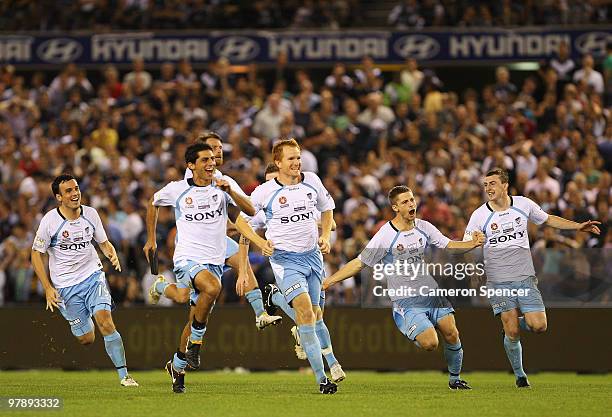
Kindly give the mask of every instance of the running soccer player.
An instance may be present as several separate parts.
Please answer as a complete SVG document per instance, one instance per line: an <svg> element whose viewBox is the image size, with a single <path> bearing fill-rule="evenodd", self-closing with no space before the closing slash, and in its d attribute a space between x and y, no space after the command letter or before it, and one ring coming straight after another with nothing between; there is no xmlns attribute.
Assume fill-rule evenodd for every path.
<svg viewBox="0 0 612 417"><path fill-rule="evenodd" d="M97 242L104 255L108 258L115 269L121 272L121 266L114 247L108 239L97 211L93 208L81 204L81 192L76 180L71 174L62 174L54 179L51 188L59 206L44 215L39 226L33 243L31 257L33 268L45 291L46 309L53 311L53 307L57 308L68 322L73 334L82 345L92 344L96 338L92 317L93 316L103 337L106 350L117 370L121 386L138 387L138 383L128 374L123 343L120 333L116 329L111 315L112 301L101 262L93 245L92 239ZM50 278L47 274L43 255L48 253Z"/></svg>
<svg viewBox="0 0 612 417"><path fill-rule="evenodd" d="M263 210L266 216L266 238L274 242L275 250L270 260L276 281L286 300L295 310L301 341L315 375L321 393L332 394L336 392L338 386L328 379L325 374L320 342L315 330L316 317L320 317L320 300L321 284L324 274L323 255L330 252L330 237L335 203L315 173L301 171L301 150L295 139L278 141L272 148L273 160L279 169L278 177L258 186L253 192L251 196L256 212ZM314 213L315 209L321 212L322 231L319 237Z"/></svg>
<svg viewBox="0 0 612 417"><path fill-rule="evenodd" d="M325 300L325 292L321 289L319 303L320 313L318 309L316 313L315 331L320 342L323 356L327 363L330 370L332 382L337 383L342 381L347 377L333 351L330 333L323 319L323 312ZM285 298L279 289L275 284L268 284L264 289L264 305L269 315L275 315L277 308L281 308L297 325L295 311L287 302ZM307 360L307 356L300 341L299 331L297 326L291 327L291 333L295 341L295 351L298 359ZM257 215L250 219L249 224L254 230L265 230L266 226L266 215L262 209ZM278 176L279 169L273 162L266 167L265 174L266 181L270 181ZM314 216L318 226L320 223L321 213L317 210L313 210ZM336 227L336 223L332 220L332 232ZM237 292L243 283L237 282ZM248 250L248 241L246 241L247 248Z"/></svg>
<svg viewBox="0 0 612 417"><path fill-rule="evenodd" d="M253 207L249 199L236 192L225 179L214 179L215 159L211 147L203 143L197 143L188 147L185 154L185 160L188 168L193 171L193 178L171 182L154 194L147 209L147 228L148 238L144 248L147 259L150 250L156 249L156 229L158 206L173 206L175 210L177 233L177 240L173 259L178 288L193 288L199 292L196 303L190 331L190 341L192 345L201 345L211 310L221 290L221 278L227 245L226 234L227 219L236 222L239 218L240 209L252 213ZM166 364L166 369L172 378L174 393L185 392L184 379L186 364L186 354L178 350L173 359ZM240 231L268 253L272 252L271 244L256 235L245 221L245 227Z"/></svg>
<svg viewBox="0 0 612 417"><path fill-rule="evenodd" d="M245 295L255 314L256 327L261 330L270 325L276 325L282 320L282 316L268 315L263 306L262 295L248 259L248 249L239 250L239 245L231 238L227 236L226 266L238 271L239 280L244 282L243 291L240 295ZM152 285L149 291L150 300L153 304L157 303L161 295L181 304L189 302L194 307L197 299L197 293L194 289L183 288L167 281L161 274ZM248 200L247 196L233 178L225 175L218 169L224 162L222 139L216 132L207 132L196 137L196 143L205 143L212 148L216 164L214 178L226 180L235 191ZM194 310L191 307L188 321L185 326L182 337L181 349L185 352ZM199 368L199 355L189 355L187 360L190 367L195 369ZM188 180L194 176L190 169L186 169L184 179ZM249 211L247 215L253 212Z"/></svg>
<svg viewBox="0 0 612 417"><path fill-rule="evenodd" d="M509 177L505 170L497 168L486 173L483 185L488 201L472 213L463 239L468 239L475 233L485 233L486 241L483 249L487 286L494 290L498 289L510 294L502 296L492 295L490 299L494 314L500 316L503 325L505 350L515 375L517 388L528 388L530 385L522 365L522 348L520 340L520 329L537 333L545 332L547 328L547 319L541 294L537 286L537 280L530 250L527 225L529 221L539 225L544 224L558 229L575 230L599 234L598 221L590 221L579 223L546 213L534 202L524 196L508 196Z"/></svg>
<svg viewBox="0 0 612 417"><path fill-rule="evenodd" d="M374 268L376 264L392 265L399 263L423 263L424 248L431 245L438 248L470 250L484 243L484 235L476 233L469 242L453 241L444 236L435 226L426 221L416 218L417 205L412 191L407 186L397 186L390 190L388 197L392 209L396 214L393 219L381 227L358 257L352 260L324 281L323 289L357 274L366 266ZM420 289L436 289L438 285L431 275L426 272L420 272L411 277L397 271L387 276L388 288L396 291L388 293L393 303L393 318L399 330L419 347L429 351L437 349L438 339L435 327L440 330L446 343L444 351L448 366L449 376L449 388L453 390L472 389L466 382L460 378L463 356L463 350L454 318L454 310L446 298L439 296L423 296Z"/></svg>

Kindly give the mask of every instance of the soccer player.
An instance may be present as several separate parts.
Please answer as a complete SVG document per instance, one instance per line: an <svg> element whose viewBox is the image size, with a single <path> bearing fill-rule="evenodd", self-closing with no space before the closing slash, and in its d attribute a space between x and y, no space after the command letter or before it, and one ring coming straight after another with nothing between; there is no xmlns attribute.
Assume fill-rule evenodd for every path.
<svg viewBox="0 0 612 417"><path fill-rule="evenodd" d="M323 356L327 363L330 370L332 382L337 383L342 381L347 377L333 351L330 333L323 319L323 311L325 300L325 292L321 290L319 302L320 314L318 309L316 313L315 331L320 342ZM277 308L281 308L295 323L296 320L295 310L289 305L283 295L275 284L268 284L264 289L264 305L269 315L275 314ZM300 341L298 326L292 326L291 333L295 341L295 351L298 359L307 360L307 356ZM248 222L254 230L265 229L266 217L265 212L262 210ZM270 181L278 176L279 170L275 163L271 163L266 167L265 174L266 181ZM321 216L319 211L315 209L314 214L315 219L319 225ZM336 227L336 223L332 220L332 232Z"/></svg>
<svg viewBox="0 0 612 417"><path fill-rule="evenodd" d="M249 199L235 191L225 179L214 179L215 159L211 147L203 143L197 143L188 147L185 153L186 166L194 173L191 179L171 182L154 194L147 208L147 228L148 238L143 250L148 259L149 250L156 249L156 229L158 206L173 206L175 210L177 233L177 239L173 262L179 288L194 289L199 292L195 306L190 332L190 345L198 346L194 350L195 356L199 355L199 347L202 342L210 312L221 290L221 277L227 247L226 228L228 219L234 222L239 221L240 210L252 213L253 207ZM184 379L186 364L186 354L178 350L173 359L166 364L166 369L172 378L174 393L185 393ZM245 221L245 227L240 231L268 253L272 253L272 246L254 233Z"/></svg>
<svg viewBox="0 0 612 417"><path fill-rule="evenodd" d="M335 203L315 173L301 171L301 149L295 139L277 141L272 150L273 160L279 169L278 177L262 184L253 191L251 198L257 212L264 210L266 217L266 238L274 242L275 249L270 262L276 281L286 300L296 312L296 319L302 344L315 375L321 393L332 394L336 392L338 386L325 376L320 342L315 331L316 318L320 316L320 300L321 284L324 274L323 255L330 252L330 237ZM319 237L314 213L315 209L321 212L322 231Z"/></svg>
<svg viewBox="0 0 612 417"><path fill-rule="evenodd" d="M577 230L599 234L598 221L590 221L579 223L546 213L534 202L524 196L508 196L509 177L507 172L499 167L486 173L484 180L484 188L488 201L473 212L467 226L464 239L468 239L475 233L484 233L486 237L483 252L488 287L514 293L507 296L491 296L490 301L495 315L500 317L503 325L505 350L515 375L517 388L526 388L530 386L522 364L522 348L520 340L520 329L541 333L547 330L547 321L544 304L538 287L530 250L527 226L529 221L539 225L544 224L558 229Z"/></svg>
<svg viewBox="0 0 612 417"><path fill-rule="evenodd" d="M472 240L467 242L453 241L444 236L438 229L429 222L416 218L417 205L411 189L403 185L391 188L388 197L392 209L396 214L393 219L381 227L358 257L352 260L324 281L323 289L359 273L366 265L372 268L381 261L385 266L401 263L423 263L423 254L427 246L451 249L472 249L482 244L485 237L481 234L475 233ZM460 378L463 356L463 351L454 317L454 310L446 298L439 296L423 296L420 289L437 289L437 282L426 272L420 272L411 277L399 270L387 276L388 289L395 290L396 294L389 294L393 304L393 316L398 329L419 347L429 351L435 350L438 346L436 327L440 330L446 343L444 351L448 366L449 376L449 388L455 390L471 389L467 382Z"/></svg>
<svg viewBox="0 0 612 417"><path fill-rule="evenodd" d="M108 258L115 269L121 272L121 266L114 247L108 239L97 211L93 208L81 204L81 193L76 179L71 174L62 174L54 179L51 189L58 203L58 207L46 213L42 219L33 242L31 258L33 267L45 291L46 309L53 311L53 307L57 308L68 322L73 334L82 345L92 344L96 338L92 317L93 316L104 339L106 350L117 370L121 386L138 387L138 383L128 374L123 343L120 333L116 330L111 313L112 301L101 262L93 245L92 239L97 242L104 255ZM48 253L50 278L47 274L43 254Z"/></svg>
<svg viewBox="0 0 612 417"><path fill-rule="evenodd" d="M239 246L232 238L227 237L226 259L225 264L238 272L239 281L244 282L240 295L245 295L256 315L256 327L260 330L270 325L276 325L282 320L282 316L268 315L263 306L262 295L248 259L248 249L244 248L240 251ZM162 294L178 303L189 303L193 308L197 299L197 292L166 281L161 274L150 288L149 293L150 299L153 304L157 303ZM214 178L226 180L235 191L245 198L249 199L234 179L224 174L218 169L224 162L222 141L220 136L214 132L207 132L196 137L196 142L205 143L212 148L216 164ZM181 347L187 344L194 309L192 308L183 332ZM193 362L191 356L187 358L189 366L195 369L199 367L198 356L193 357ZM186 169L184 180L192 178L193 174L190 169ZM245 214L253 213L250 211Z"/></svg>

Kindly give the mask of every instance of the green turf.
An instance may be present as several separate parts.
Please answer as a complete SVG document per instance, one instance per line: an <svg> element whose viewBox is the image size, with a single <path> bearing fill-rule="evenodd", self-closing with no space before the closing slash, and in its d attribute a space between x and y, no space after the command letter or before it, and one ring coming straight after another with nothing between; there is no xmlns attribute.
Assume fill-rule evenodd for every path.
<svg viewBox="0 0 612 417"><path fill-rule="evenodd" d="M142 385L137 389L120 387L114 373L109 371L64 372L60 371L30 371L0 372L0 396L58 396L64 398L63 410L54 412L21 412L1 410L0 416L40 416L45 415L80 416L181 416L246 416L250 417L303 416L323 417L358 416L453 416L599 416L608 415L612 409L612 375L578 375L566 373L547 373L530 375L532 388L528 390L515 389L513 376L506 373L467 373L462 376L474 386L472 391L450 391L446 385L446 376L438 372L385 373L361 372L348 372L348 378L341 385L338 393L332 396L324 396L318 393L312 375L290 372L241 374L216 372L198 372L187 375L187 394L177 395L171 392L169 377L161 371L133 372L134 377Z"/></svg>

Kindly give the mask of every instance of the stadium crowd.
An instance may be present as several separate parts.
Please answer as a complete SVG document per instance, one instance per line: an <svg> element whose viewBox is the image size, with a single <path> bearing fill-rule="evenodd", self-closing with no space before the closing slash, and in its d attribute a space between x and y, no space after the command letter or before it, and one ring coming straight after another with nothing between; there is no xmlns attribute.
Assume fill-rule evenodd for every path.
<svg viewBox="0 0 612 417"><path fill-rule="evenodd" d="M338 62L324 79L312 79L308 70L296 69L290 82L281 67L268 85L255 64L245 73L236 73L225 58L211 64L205 72L195 72L189 62L167 63L153 74L142 61L135 61L132 70L122 74L113 66L104 67L97 83L84 69L71 64L52 78L38 71L27 78L8 65L0 71L0 302L25 302L43 299L29 260L34 232L43 213L56 205L49 186L54 176L67 171L78 176L84 203L97 208L122 261L122 274L105 267L115 301L127 305L145 302L147 288L153 280L141 251L146 238L144 215L148 198L164 183L184 177L184 150L197 134L212 129L225 138L223 172L233 176L248 194L261 182L272 144L278 138L295 137L301 145L303 170L317 172L336 202L335 219L337 226L331 254L325 257L326 266L332 273L348 259L353 259L380 226L393 217L386 194L396 184L407 184L419 199L419 216L436 224L445 235L461 240L470 214L484 202L480 178L490 167L505 167L511 174L511 193L530 196L548 212L579 221L595 219L603 222L601 237L578 233L561 234L543 227L530 233L534 248L612 248L611 210L612 116L604 101L605 84L590 55L575 63L561 53L517 86L505 66L495 69L496 82L479 89L468 88L462 92L448 91L433 70L421 70L415 60L408 60L399 72L385 73L368 57L352 69ZM172 211L160 210L158 243L164 275L171 277L174 228ZM359 303L361 283L359 277L333 289L327 299L332 303ZM250 258L262 287L273 278L266 259L254 252ZM230 273L224 277L223 302L235 302L234 276ZM542 263L552 275L563 272L563 262L553 263L546 251ZM609 87L612 59L609 55L604 65ZM580 271L588 278L591 273L589 262L583 260ZM573 251L572 260L582 256ZM568 60L575 65L568 71Z"/></svg>
<svg viewBox="0 0 612 417"><path fill-rule="evenodd" d="M564 0L556 1L506 0L502 1L482 0L404 0L397 2L374 2L362 0L260 0L252 1L230 0L98 0L62 1L9 0L0 2L0 27L9 31L104 30L191 29L231 29L254 28L270 29L281 28L315 28L334 29L369 26L383 26L387 23L399 29L451 26L472 27L542 25L591 24L604 24L610 21L611 9L610 2L598 0ZM377 19L377 11L388 9L387 22Z"/></svg>

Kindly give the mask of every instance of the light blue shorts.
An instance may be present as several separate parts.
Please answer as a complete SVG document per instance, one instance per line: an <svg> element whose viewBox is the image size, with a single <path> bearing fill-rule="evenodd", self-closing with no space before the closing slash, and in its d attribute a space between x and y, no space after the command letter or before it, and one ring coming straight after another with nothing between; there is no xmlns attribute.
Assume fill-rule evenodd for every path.
<svg viewBox="0 0 612 417"><path fill-rule="evenodd" d="M231 257L236 254L239 250L239 245L236 241L229 237L226 237L227 244L225 257L226 261ZM199 292L192 287L190 294L190 305L195 307ZM222 267L221 276L220 274L219 278L228 270L232 268L225 263ZM178 287L181 288L187 288L185 287ZM178 283L178 277L177 280Z"/></svg>
<svg viewBox="0 0 612 417"><path fill-rule="evenodd" d="M307 252L301 253L289 252L276 249L270 259L270 263L278 286L288 303L290 303L294 298L303 293L308 293L313 305L320 305L321 293L321 285L325 274L322 255L318 247Z"/></svg>
<svg viewBox="0 0 612 417"><path fill-rule="evenodd" d="M94 330L93 322L91 318L97 311L104 310L110 311L113 304L104 272L100 270L95 272L83 281L73 286L57 289L61 299L59 305L59 309L64 318L68 321L73 335L78 336L82 336Z"/></svg>
<svg viewBox="0 0 612 417"><path fill-rule="evenodd" d="M393 309L393 318L399 331L411 340L415 341L417 336L429 328L436 327L439 320L448 315L454 313L454 310L448 301L442 297L413 297L419 299L412 302L404 302L407 300L400 300L400 302L394 302Z"/></svg>
<svg viewBox="0 0 612 417"><path fill-rule="evenodd" d="M488 281L487 286L493 289L525 290L526 294L522 296L499 296L491 295L490 302L495 316L503 312L518 309L523 313L545 311L545 308L541 294L537 287L538 279L534 275L522 281L513 281L497 283Z"/></svg>
<svg viewBox="0 0 612 417"><path fill-rule="evenodd" d="M223 273L223 265L205 264L201 264L191 261L181 261L174 266L174 273L176 278L177 288L187 288L196 289L194 282L195 277L200 271L205 270L209 271L214 276L221 281L221 277Z"/></svg>

